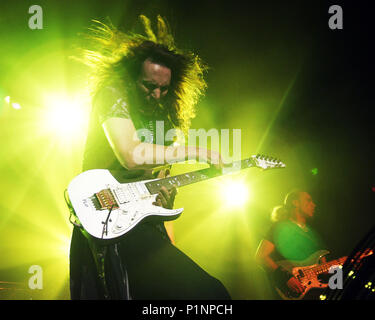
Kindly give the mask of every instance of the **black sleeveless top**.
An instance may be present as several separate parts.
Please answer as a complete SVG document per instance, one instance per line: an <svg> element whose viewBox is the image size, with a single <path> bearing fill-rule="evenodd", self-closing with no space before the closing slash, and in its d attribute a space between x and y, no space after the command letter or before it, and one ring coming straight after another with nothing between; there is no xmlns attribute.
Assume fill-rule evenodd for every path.
<svg viewBox="0 0 375 320"><path fill-rule="evenodd" d="M133 114L130 112L124 97L120 90L111 86L107 86L100 90L93 98L89 129L84 152L83 166L82 167L83 171L100 168L103 169L129 171L121 166L112 149L105 135L102 125L108 118L123 118L132 120L137 132L139 139L144 142L155 144L166 139L156 139L157 135L164 137L166 132L173 127L170 121L163 119L149 119ZM139 178L146 174L145 170L133 170L129 174ZM174 142L166 141L163 145L169 145Z"/></svg>

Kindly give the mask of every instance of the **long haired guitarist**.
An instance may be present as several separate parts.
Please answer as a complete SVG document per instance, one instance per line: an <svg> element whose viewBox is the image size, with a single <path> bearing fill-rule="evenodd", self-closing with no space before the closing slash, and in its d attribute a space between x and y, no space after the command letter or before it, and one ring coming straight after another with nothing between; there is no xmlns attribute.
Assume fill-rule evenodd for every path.
<svg viewBox="0 0 375 320"><path fill-rule="evenodd" d="M271 286L273 286L278 294L274 298L292 299L305 298L315 299L320 290L313 290L306 295L309 287L320 287L320 282L315 275L306 282L302 281L310 274L301 269L297 274L293 274L292 269L296 264L301 266L307 264L326 263L325 257L318 254L324 247L323 242L315 231L308 225L308 221L313 218L316 205L308 192L298 190L294 190L286 195L283 205L275 207L272 212L271 217L273 223L269 231L260 244L256 253L256 260L267 272L271 281ZM314 258L321 261L312 261L311 258Z"/></svg>
<svg viewBox="0 0 375 320"><path fill-rule="evenodd" d="M158 15L157 22L157 32L152 30L150 21L144 16L140 16L145 29L146 35L122 32L110 25L99 23L92 29L89 38L91 45L83 53L83 61L93 69L90 79L93 90L93 106L89 132L84 155L83 170L98 169L120 170L128 182L156 178L151 171L155 168L175 162L198 158L221 169L222 163L220 154L214 151L202 152L201 148L181 146L170 146L162 141L156 141L159 133L163 138L168 129L177 128L184 132L189 128L190 122L195 115L195 105L207 86L203 76L206 68L197 55L177 49L166 22ZM192 260L173 245L171 232L167 232L163 223L151 222L138 225L133 229L118 243L103 248L91 243L83 236L78 227L74 227L70 255L71 299L229 299L229 295L222 283L204 271ZM172 208L176 190L169 191L163 188L156 199L156 205ZM157 132L159 123L162 123L163 132ZM143 157L143 161L136 161L136 155ZM159 178L165 173L160 169Z"/></svg>

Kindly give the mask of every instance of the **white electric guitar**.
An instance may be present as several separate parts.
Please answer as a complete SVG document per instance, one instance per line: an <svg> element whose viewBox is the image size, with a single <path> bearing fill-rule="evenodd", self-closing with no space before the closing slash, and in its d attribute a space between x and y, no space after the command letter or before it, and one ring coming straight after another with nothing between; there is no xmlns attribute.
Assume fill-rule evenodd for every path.
<svg viewBox="0 0 375 320"><path fill-rule="evenodd" d="M247 159L233 163L231 167L223 169L224 172L210 168L182 174L162 179L147 180L125 183L120 183L107 169L95 169L86 171L73 178L68 187L66 201L75 219L74 224L81 226L90 235L97 239L104 240L112 240L121 237L146 218L150 219L173 220L179 217L183 211L183 208L175 209L167 209L153 204L162 185L171 190L173 185L179 187L221 175L231 173L245 168L256 167L263 169L284 168L285 164L278 160L263 156L255 155Z"/></svg>

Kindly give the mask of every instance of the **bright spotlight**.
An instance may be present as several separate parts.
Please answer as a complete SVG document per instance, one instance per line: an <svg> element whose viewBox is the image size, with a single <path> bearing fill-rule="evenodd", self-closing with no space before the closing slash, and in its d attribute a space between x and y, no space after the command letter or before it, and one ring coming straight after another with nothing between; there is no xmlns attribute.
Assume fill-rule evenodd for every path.
<svg viewBox="0 0 375 320"><path fill-rule="evenodd" d="M87 122L88 117L85 109L82 104L84 103L74 100L70 100L65 98L57 97L51 97L47 99L46 104L47 109L45 113L44 121L47 129L55 133L62 138L66 138L77 137L77 135L81 135L85 129Z"/></svg>
<svg viewBox="0 0 375 320"><path fill-rule="evenodd" d="M12 107L17 110L21 109L21 107L19 103L12 103Z"/></svg>
<svg viewBox="0 0 375 320"><path fill-rule="evenodd" d="M230 181L223 185L221 189L221 194L222 198L227 206L230 207L240 207L244 205L248 202L249 198L249 191L247 186L244 182L240 181Z"/></svg>

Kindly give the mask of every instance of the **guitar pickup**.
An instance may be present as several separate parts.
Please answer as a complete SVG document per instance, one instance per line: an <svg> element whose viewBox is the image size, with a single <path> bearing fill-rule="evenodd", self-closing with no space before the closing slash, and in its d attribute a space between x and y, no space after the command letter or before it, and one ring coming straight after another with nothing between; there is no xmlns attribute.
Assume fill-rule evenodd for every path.
<svg viewBox="0 0 375 320"><path fill-rule="evenodd" d="M121 187L116 187L118 188L113 189L114 194L116 197L119 203L122 204L129 202L131 200L128 193L124 191Z"/></svg>
<svg viewBox="0 0 375 320"><path fill-rule="evenodd" d="M98 205L100 206L96 206L98 210L103 210L108 209L106 210L113 209L117 209L120 207L119 206L111 190L109 189L104 189L97 193L95 193L95 197L98 202L96 205L100 204Z"/></svg>

